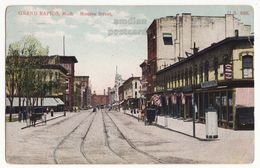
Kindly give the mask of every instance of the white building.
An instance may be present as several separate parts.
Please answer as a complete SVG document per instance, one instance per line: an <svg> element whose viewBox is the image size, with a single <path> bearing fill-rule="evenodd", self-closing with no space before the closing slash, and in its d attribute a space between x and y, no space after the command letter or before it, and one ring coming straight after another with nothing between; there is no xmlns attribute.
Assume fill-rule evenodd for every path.
<svg viewBox="0 0 260 168"><path fill-rule="evenodd" d="M140 77L130 77L130 78L126 80L123 84L124 92L124 99L127 100L133 98L139 98L141 97L140 92L141 86Z"/></svg>

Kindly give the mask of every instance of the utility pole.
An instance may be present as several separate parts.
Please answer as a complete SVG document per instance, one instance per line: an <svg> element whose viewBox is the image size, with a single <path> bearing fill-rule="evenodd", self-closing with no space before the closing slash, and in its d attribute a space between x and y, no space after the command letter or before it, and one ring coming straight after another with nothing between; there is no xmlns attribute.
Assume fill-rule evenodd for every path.
<svg viewBox="0 0 260 168"><path fill-rule="evenodd" d="M193 119L193 137L196 137L195 132L195 119L196 115L195 117L196 113L195 115L195 109L194 96L194 91L192 94L192 105Z"/></svg>
<svg viewBox="0 0 260 168"><path fill-rule="evenodd" d="M63 56L65 56L65 35L63 35Z"/></svg>

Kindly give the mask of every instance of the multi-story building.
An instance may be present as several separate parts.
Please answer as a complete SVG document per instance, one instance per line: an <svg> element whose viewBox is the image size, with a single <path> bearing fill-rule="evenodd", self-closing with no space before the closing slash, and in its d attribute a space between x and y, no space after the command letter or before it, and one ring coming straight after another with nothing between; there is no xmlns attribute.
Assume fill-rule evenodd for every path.
<svg viewBox="0 0 260 168"><path fill-rule="evenodd" d="M120 102L124 101L127 102L123 105L126 105L131 108L138 108L139 100L141 96L140 92L141 86L140 77L129 77L120 87L120 94L122 98L122 101Z"/></svg>
<svg viewBox="0 0 260 168"><path fill-rule="evenodd" d="M68 72L67 76L68 86L66 90L66 107L68 107L68 108L71 112L74 105L74 85L75 67L75 63L77 63L78 62L75 56L61 56L55 55L50 57L55 57L55 63L58 64L62 65Z"/></svg>
<svg viewBox="0 0 260 168"><path fill-rule="evenodd" d="M109 94L108 93L109 97L109 103L114 109L118 109L118 107L120 103L119 98L119 88L122 84L125 81L121 78L123 77L119 74L118 75L117 68L116 66L115 82L114 86L108 90Z"/></svg>
<svg viewBox="0 0 260 168"><path fill-rule="evenodd" d="M206 48L200 51L195 53L189 57L166 68L157 72L156 75L156 91L155 93L161 97L161 112L167 115L179 118L188 119L193 117L192 95L194 95L194 109L197 113L196 118L200 121L205 122L205 113L209 107L213 107L217 110L219 126L234 128L239 124L237 112L242 110L252 116L254 109L254 69L253 65L254 49L254 36L237 36L235 37L230 37L213 44Z"/></svg>
<svg viewBox="0 0 260 168"><path fill-rule="evenodd" d="M91 103L92 107L103 107L109 105L109 102L108 95L98 95L94 92L92 95L91 99Z"/></svg>
<svg viewBox="0 0 260 168"><path fill-rule="evenodd" d="M91 104L86 104L88 103L87 100L88 94L89 80L89 76L75 76L74 81L74 94L75 106L77 106L81 108L81 109L85 109ZM77 88L79 89L76 89Z"/></svg>
<svg viewBox="0 0 260 168"><path fill-rule="evenodd" d="M6 68L7 74L5 75L10 76L8 68L12 68L15 73L15 79L12 79L17 83L13 85L13 93L11 93L8 87L6 87L6 95L7 99L11 100L9 96L13 96L13 107L21 110L24 106L51 106L56 107L55 110L63 110L66 99L66 84L68 71L62 66L58 64L54 64L55 61L53 61L54 57L42 56L24 57L26 56L7 56L6 58L7 70ZM15 60L18 69L14 69L14 67L9 67L10 65L14 63ZM8 86L10 81L9 81L8 76L6 80L6 85ZM7 106L11 105L11 101L7 101ZM28 68L28 70L25 69Z"/></svg>
<svg viewBox="0 0 260 168"><path fill-rule="evenodd" d="M142 98L145 98L146 95L148 90L147 91L148 87L149 83L148 84L147 78L149 74L149 67L147 63L147 60L144 60L144 62L140 64L140 66L142 70L142 76L140 81L141 83L141 88L140 93Z"/></svg>
<svg viewBox="0 0 260 168"><path fill-rule="evenodd" d="M148 95L154 92L155 87L154 82L156 79L156 72L165 68L191 55L195 51L201 50L209 46L213 43L215 43L228 37L236 36L235 35L236 32L243 36L247 36L251 34L251 26L243 24L240 20L236 18L231 14L227 14L224 16L193 16L189 13L184 13L181 15L177 14L176 16L169 16L157 19L154 20L147 30L148 51L147 66L148 64L149 73L147 76L148 85L147 89L148 91Z"/></svg>

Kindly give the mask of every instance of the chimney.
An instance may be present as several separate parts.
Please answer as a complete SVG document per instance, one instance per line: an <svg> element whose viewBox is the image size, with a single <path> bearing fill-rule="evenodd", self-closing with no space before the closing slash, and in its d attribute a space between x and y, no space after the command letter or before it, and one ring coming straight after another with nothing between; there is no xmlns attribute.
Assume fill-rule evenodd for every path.
<svg viewBox="0 0 260 168"><path fill-rule="evenodd" d="M104 95L106 95L105 90L104 88Z"/></svg>

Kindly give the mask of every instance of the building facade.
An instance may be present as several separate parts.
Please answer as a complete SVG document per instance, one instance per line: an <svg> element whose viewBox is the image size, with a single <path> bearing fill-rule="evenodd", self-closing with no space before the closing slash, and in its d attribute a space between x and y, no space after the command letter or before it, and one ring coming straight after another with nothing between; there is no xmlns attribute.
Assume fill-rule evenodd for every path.
<svg viewBox="0 0 260 168"><path fill-rule="evenodd" d="M132 108L138 108L139 104L139 101L141 97L140 90L141 90L141 86L140 77L130 77L119 87L120 92L119 93L121 100L122 107L125 109L128 108L134 109Z"/></svg>
<svg viewBox="0 0 260 168"><path fill-rule="evenodd" d="M68 110L72 111L74 104L74 85L75 67L75 63L77 63L78 62L75 56L60 56L54 55L56 56L50 56L56 58L55 62L58 64L62 65L68 72L67 77L67 81L68 85L66 91L66 103L65 103Z"/></svg>
<svg viewBox="0 0 260 168"><path fill-rule="evenodd" d="M241 110L247 111L249 113L253 113L254 109L254 69L253 65L254 49L254 36L245 36L241 37L237 36L227 38L204 49L156 73L156 94L160 95L161 107L161 113L165 115L169 115L175 118L181 118L185 120L188 120L193 117L193 109L196 113L196 117L198 121L205 122L205 113L210 106L216 109L218 114L218 122L219 126L236 129L239 124L237 112ZM192 104L192 96L194 96L194 107Z"/></svg>
<svg viewBox="0 0 260 168"><path fill-rule="evenodd" d="M91 106L94 107L103 107L109 105L109 102L108 95L98 95L94 92L91 97Z"/></svg>
<svg viewBox="0 0 260 168"><path fill-rule="evenodd" d="M147 43L148 52L147 63L149 71L147 78L149 84L148 89L148 93L154 92L155 87L154 82L156 79L156 72L161 70L193 54L193 50L201 50L209 46L213 43L215 43L228 37L233 37L238 31L241 36L249 36L251 33L251 26L241 23L239 19L235 18L232 14L227 14L224 16L193 16L189 13L184 13L181 15L177 14L176 16L169 16L157 19L155 19L149 27L147 31Z"/></svg>
<svg viewBox="0 0 260 168"><path fill-rule="evenodd" d="M55 110L60 111L64 109L64 105L66 101L67 74L68 72L63 66L54 63L54 57L42 56L34 56L30 57L20 56L6 56L6 73L7 77L6 82L6 96L8 100L6 105L11 106L20 111L26 106L50 106L55 107ZM10 74L8 68L15 69L13 72L15 72L13 82L15 82L12 86L14 91L11 94L9 87L11 81L8 79ZM9 65L15 63L12 61L16 61L16 68L12 67L9 67ZM11 105L10 96L14 97Z"/></svg>
<svg viewBox="0 0 260 168"><path fill-rule="evenodd" d="M89 93L88 95L89 89L88 91L89 87L89 76L75 76L74 81L74 94L75 106L77 106L81 108L81 109L85 109L91 104L88 104L88 97Z"/></svg>

